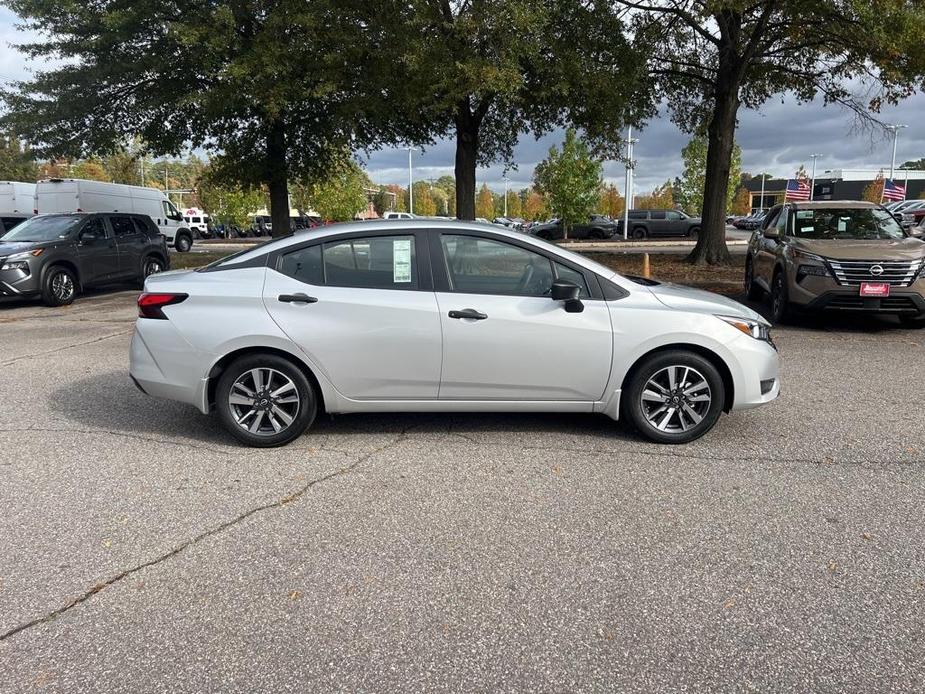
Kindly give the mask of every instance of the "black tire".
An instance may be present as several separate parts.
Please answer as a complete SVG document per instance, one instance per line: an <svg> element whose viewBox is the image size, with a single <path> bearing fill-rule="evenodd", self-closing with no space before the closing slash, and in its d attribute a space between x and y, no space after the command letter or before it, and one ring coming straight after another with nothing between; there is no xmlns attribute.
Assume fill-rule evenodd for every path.
<svg viewBox="0 0 925 694"><path fill-rule="evenodd" d="M145 280L151 275L156 274L165 270L165 263L158 255L148 255L143 258L140 269L139 284L143 287Z"/></svg>
<svg viewBox="0 0 925 694"><path fill-rule="evenodd" d="M606 235L603 229L595 228L597 229L592 229L589 233L589 238L597 240L602 240L606 238Z"/></svg>
<svg viewBox="0 0 925 694"><path fill-rule="evenodd" d="M779 268L775 273L772 283L771 292L771 315L772 319L775 324L782 324L787 322L791 316L791 310L787 288L787 282L785 272Z"/></svg>
<svg viewBox="0 0 925 694"><path fill-rule="evenodd" d="M186 233L182 233L177 235L175 239L175 247L178 252L188 252L192 246L192 237Z"/></svg>
<svg viewBox="0 0 925 694"><path fill-rule="evenodd" d="M288 359L272 354L253 354L235 360L221 375L216 386L215 397L216 410L223 425L231 435L246 445L254 447L274 447L286 444L302 435L313 424L317 411L317 397L313 387L301 369ZM272 433L270 412L279 411L270 393L264 398L254 398L255 408L249 405L233 405L229 399L236 382L241 378L254 385L254 381L246 375L256 369L271 370L281 374L284 379L266 379L271 383L283 383L286 378L293 384L299 399L295 409L286 409L287 415L292 415L292 421L277 433ZM254 409L258 412L251 418L243 418L252 425L247 428L238 423L237 415L233 411L233 407ZM261 393L252 388L258 397ZM265 391L270 391L273 386L268 386ZM255 419L257 430L253 429ZM237 389L235 394L242 394Z"/></svg>
<svg viewBox="0 0 925 694"><path fill-rule="evenodd" d="M632 231L632 238L636 239L643 240L647 238L648 234L647 230L643 227L635 227Z"/></svg>
<svg viewBox="0 0 925 694"><path fill-rule="evenodd" d="M692 227L689 232L689 237L696 242L699 238L700 232L700 227Z"/></svg>
<svg viewBox="0 0 925 694"><path fill-rule="evenodd" d="M42 281L41 296L45 305L54 307L71 304L78 294L78 285L77 278L73 271L63 266L56 265L47 269Z"/></svg>
<svg viewBox="0 0 925 694"><path fill-rule="evenodd" d="M722 378L714 365L700 354L686 350L678 349L659 352L647 358L635 368L628 386L624 391L621 406L623 414L641 435L655 443L674 444L687 443L703 436L714 426L725 406L725 391ZM663 395L656 387L646 387L654 380L656 384L664 383L667 401L663 403L650 401L653 394ZM675 368L675 389L671 389L666 373ZM684 390L690 390L692 381L708 387L685 394ZM695 401L706 394L708 401ZM643 393L647 393L647 400L643 399Z"/></svg>
<svg viewBox="0 0 925 694"><path fill-rule="evenodd" d="M762 295L762 290L754 281L754 265L751 256L748 256L746 260L746 265L744 283L744 288L747 298L751 300L758 300Z"/></svg>

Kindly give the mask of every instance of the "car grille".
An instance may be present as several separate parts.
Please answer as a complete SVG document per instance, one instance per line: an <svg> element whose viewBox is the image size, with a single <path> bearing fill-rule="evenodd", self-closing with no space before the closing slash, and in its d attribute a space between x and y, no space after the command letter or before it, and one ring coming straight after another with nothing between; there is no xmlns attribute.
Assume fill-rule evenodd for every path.
<svg viewBox="0 0 925 694"><path fill-rule="evenodd" d="M829 260L828 262L839 284L847 286L857 286L864 282L888 283L892 286L901 287L907 287L914 281L923 261L843 261ZM874 271L875 267L880 271Z"/></svg>

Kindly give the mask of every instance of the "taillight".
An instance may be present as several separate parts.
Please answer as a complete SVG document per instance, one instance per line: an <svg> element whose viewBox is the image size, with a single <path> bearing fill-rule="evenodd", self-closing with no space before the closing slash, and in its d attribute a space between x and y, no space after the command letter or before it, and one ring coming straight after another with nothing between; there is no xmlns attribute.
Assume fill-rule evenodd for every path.
<svg viewBox="0 0 925 694"><path fill-rule="evenodd" d="M139 311L138 312L139 317L145 318L166 320L167 318L162 309L166 306L180 303L186 299L188 295L184 293L142 293L138 298L137 303Z"/></svg>

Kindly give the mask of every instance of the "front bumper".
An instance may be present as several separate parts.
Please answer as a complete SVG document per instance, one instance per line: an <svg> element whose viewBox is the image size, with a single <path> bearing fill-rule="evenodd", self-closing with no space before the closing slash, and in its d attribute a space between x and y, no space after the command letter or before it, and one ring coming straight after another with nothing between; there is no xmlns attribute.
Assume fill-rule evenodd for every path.
<svg viewBox="0 0 925 694"><path fill-rule="evenodd" d="M727 361L733 378L734 396L732 410L750 409L769 403L778 397L781 389L780 370L780 358L777 350L772 344L743 335L728 346L735 359Z"/></svg>
<svg viewBox="0 0 925 694"><path fill-rule="evenodd" d="M26 273L21 270L0 270L0 296L13 297L29 296L37 294L41 291L39 275L40 276L39 268L30 263L30 272Z"/></svg>
<svg viewBox="0 0 925 694"><path fill-rule="evenodd" d="M917 316L925 314L925 299L922 295L915 292L893 290L889 297L861 297L858 289L852 291L831 291L825 293L806 305L807 310L857 312Z"/></svg>

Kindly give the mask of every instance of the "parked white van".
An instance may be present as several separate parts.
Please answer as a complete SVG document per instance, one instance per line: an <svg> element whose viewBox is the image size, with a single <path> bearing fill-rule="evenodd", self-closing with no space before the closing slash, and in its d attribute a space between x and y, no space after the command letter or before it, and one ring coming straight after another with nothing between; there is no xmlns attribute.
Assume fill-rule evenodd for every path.
<svg viewBox="0 0 925 694"><path fill-rule="evenodd" d="M209 227L211 220L208 214L203 210L199 208L188 208L183 211L183 216L184 220L192 231L197 234L202 238L209 238L211 234Z"/></svg>
<svg viewBox="0 0 925 694"><path fill-rule="evenodd" d="M193 235L182 214L161 190L152 188L78 179L53 179L39 180L36 187L34 208L37 214L87 212L123 212L147 215L154 221L160 231L166 238L168 246L173 245L178 251L185 252L192 247Z"/></svg>
<svg viewBox="0 0 925 694"><path fill-rule="evenodd" d="M24 220L34 216L34 211L36 184L10 181L0 181L0 237Z"/></svg>

